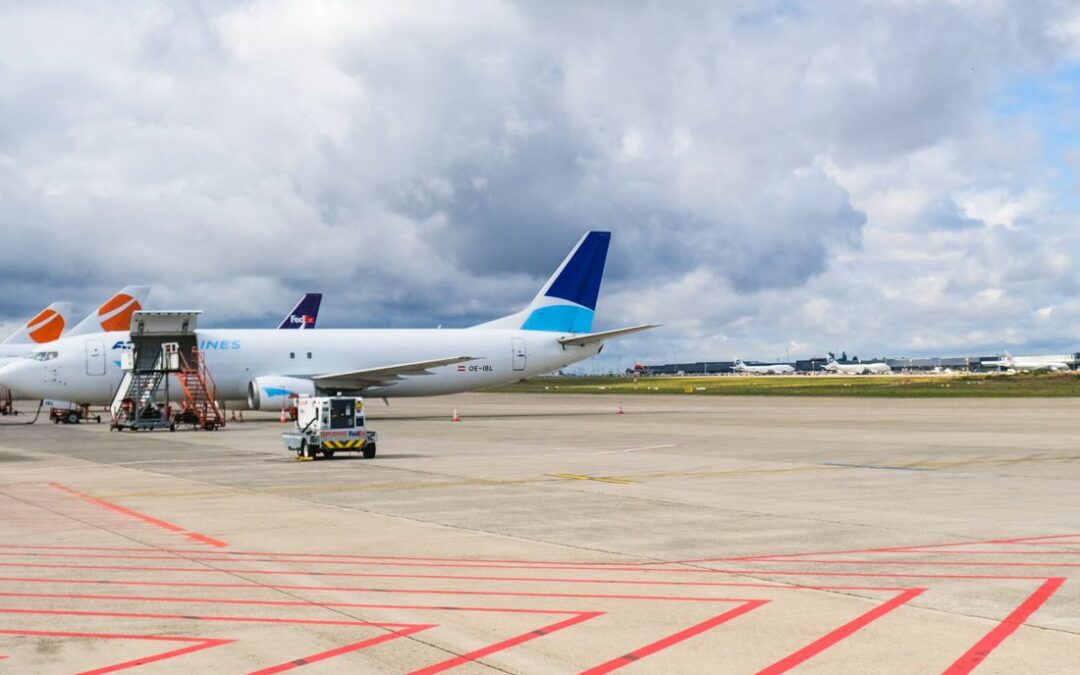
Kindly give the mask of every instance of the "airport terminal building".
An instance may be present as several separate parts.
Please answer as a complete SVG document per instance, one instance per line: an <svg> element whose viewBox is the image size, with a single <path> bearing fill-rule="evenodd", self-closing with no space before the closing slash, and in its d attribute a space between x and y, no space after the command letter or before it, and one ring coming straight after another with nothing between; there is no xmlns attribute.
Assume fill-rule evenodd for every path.
<svg viewBox="0 0 1080 675"><path fill-rule="evenodd" d="M900 357L856 360L840 360L839 363L885 363L896 372L931 372L943 370L978 372L998 370L997 366L983 366L985 362L1000 360L1000 355L978 356L907 358ZM700 361L692 362L646 365L641 365L630 371L648 375L706 375L734 373L734 361ZM827 361L826 356L807 358L785 363L794 367L797 373L808 373L823 372ZM1067 363L1075 370L1080 364L1080 352L1071 354L1049 355L1042 357L1051 360L1059 360ZM768 365L785 362L764 361L746 361L746 365Z"/></svg>

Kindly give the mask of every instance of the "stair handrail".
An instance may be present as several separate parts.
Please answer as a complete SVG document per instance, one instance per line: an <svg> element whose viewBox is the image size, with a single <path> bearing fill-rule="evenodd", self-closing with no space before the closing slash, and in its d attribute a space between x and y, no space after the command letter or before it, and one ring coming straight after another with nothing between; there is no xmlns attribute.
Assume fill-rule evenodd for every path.
<svg viewBox="0 0 1080 675"><path fill-rule="evenodd" d="M182 367L182 374L186 377L181 377L180 381L187 397L193 404L201 423L205 424L207 419L213 414L215 426L224 426L224 416L217 404L216 397L216 384L197 346L193 346L191 350L193 367L181 350L180 355ZM206 398L201 402L195 401L186 379L189 375L194 376L195 380L201 387Z"/></svg>

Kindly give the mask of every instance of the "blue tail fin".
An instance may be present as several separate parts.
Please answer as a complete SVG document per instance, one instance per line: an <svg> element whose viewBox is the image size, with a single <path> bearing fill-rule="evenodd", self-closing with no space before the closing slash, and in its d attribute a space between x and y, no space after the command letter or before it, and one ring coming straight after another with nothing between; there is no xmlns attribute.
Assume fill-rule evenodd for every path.
<svg viewBox="0 0 1080 675"><path fill-rule="evenodd" d="M609 232L590 231L582 238L533 300L522 312L484 324L478 327L547 331L567 333L587 333L591 330L611 236Z"/></svg>
<svg viewBox="0 0 1080 675"><path fill-rule="evenodd" d="M284 319L278 327L280 329L312 329L316 327L317 317L322 297L322 293L307 293L291 312Z"/></svg>
<svg viewBox="0 0 1080 675"><path fill-rule="evenodd" d="M610 233L593 231L586 234L549 281L542 293L546 297L565 300L593 311L595 311L610 241Z"/></svg>

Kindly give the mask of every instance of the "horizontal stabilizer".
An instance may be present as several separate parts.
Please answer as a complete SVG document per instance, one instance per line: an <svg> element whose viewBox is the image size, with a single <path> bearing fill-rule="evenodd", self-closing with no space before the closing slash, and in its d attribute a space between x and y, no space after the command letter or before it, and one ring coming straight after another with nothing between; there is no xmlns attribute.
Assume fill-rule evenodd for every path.
<svg viewBox="0 0 1080 675"><path fill-rule="evenodd" d="M367 369L316 376L312 378L320 388L331 389L357 390L369 387L388 385L394 383L403 376L416 375L428 375L433 374L428 369L476 360L476 357L464 356L458 356L386 366Z"/></svg>
<svg viewBox="0 0 1080 675"><path fill-rule="evenodd" d="M660 326L657 324L643 324L641 325L592 333L571 336L559 339L558 342L564 345L579 346L584 346L593 343L606 341L608 339L619 337L654 328Z"/></svg>

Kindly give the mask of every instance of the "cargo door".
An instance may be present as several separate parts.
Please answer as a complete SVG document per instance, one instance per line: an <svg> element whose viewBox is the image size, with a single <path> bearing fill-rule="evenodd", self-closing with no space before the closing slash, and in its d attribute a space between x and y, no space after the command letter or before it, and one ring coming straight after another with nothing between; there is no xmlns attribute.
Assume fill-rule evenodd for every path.
<svg viewBox="0 0 1080 675"><path fill-rule="evenodd" d="M512 367L514 371L525 371L527 360L526 344L524 338L512 338Z"/></svg>
<svg viewBox="0 0 1080 675"><path fill-rule="evenodd" d="M92 376L101 376L105 375L106 367L104 342L100 340L86 340L86 374Z"/></svg>

